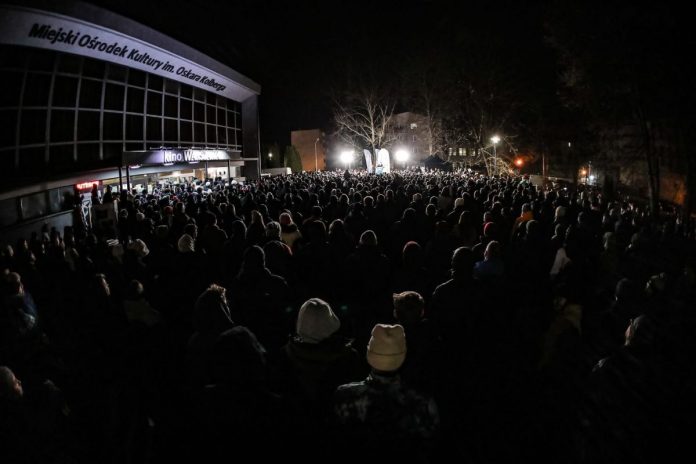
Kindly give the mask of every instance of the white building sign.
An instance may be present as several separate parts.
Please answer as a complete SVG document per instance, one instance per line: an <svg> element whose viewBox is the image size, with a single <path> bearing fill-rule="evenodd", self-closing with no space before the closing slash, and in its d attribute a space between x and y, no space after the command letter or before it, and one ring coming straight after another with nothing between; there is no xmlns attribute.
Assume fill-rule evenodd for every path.
<svg viewBox="0 0 696 464"><path fill-rule="evenodd" d="M241 85L213 71L165 50L114 30L81 20L54 13L11 5L0 5L0 43L41 48L80 55L137 69L204 89L233 99Z"/></svg>

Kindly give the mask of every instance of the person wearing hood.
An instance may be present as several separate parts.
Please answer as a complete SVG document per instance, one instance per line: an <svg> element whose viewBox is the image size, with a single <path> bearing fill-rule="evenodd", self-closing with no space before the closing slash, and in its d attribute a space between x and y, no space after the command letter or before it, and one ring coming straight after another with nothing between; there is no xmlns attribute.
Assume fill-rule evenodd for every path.
<svg viewBox="0 0 696 464"><path fill-rule="evenodd" d="M292 249L298 240L302 239L302 235L299 230L296 224L293 222L292 217L289 212L284 212L280 215L279 220L281 227L281 240Z"/></svg>
<svg viewBox="0 0 696 464"><path fill-rule="evenodd" d="M442 331L446 342L453 342L469 333L476 329L472 325L480 308L481 296L479 292L479 286L473 275L475 260L472 250L465 247L458 247L453 254L451 261L451 279L437 287L433 293L428 316L436 323ZM469 335L464 336L468 341Z"/></svg>
<svg viewBox="0 0 696 464"><path fill-rule="evenodd" d="M262 248L258 246L252 246L245 251L240 273L229 283L233 313L239 321L257 335L262 344L272 351L281 347L285 342L286 336L289 331L288 311L290 298L290 290L285 279L273 273L266 267L265 254Z"/></svg>
<svg viewBox="0 0 696 464"><path fill-rule="evenodd" d="M347 258L346 265L347 289L349 298L356 298L356 302L364 313L360 315L364 322L368 324L367 328L377 320L387 320L390 316L390 306L391 297L389 275L390 277L390 262L378 245L378 240L374 231L367 230L360 237L359 243L354 252ZM369 321L370 317L376 320Z"/></svg>
<svg viewBox="0 0 696 464"><path fill-rule="evenodd" d="M266 350L253 333L246 327L238 325L218 335L211 348L211 382L193 392L186 411L191 415L183 422L188 429L183 438L191 441L187 448L195 454L195 461L208 461L226 459L235 454L252 455L262 460L268 460L277 456L278 449L285 449L298 439L294 422L289 421L291 416L283 398L269 389ZM259 446L265 437L272 437L274 446ZM235 445L230 447L231 439Z"/></svg>
<svg viewBox="0 0 696 464"><path fill-rule="evenodd" d="M211 366L212 347L220 334L235 326L227 302L226 289L213 283L198 298L195 303L193 315L193 325L195 331L188 341L187 352L187 363L190 370L189 382L191 387L201 386L209 383L212 377Z"/></svg>
<svg viewBox="0 0 696 464"><path fill-rule="evenodd" d="M535 218L532 209L531 203L524 203L521 209L521 213L514 221L510 236L511 242L520 228L520 225Z"/></svg>

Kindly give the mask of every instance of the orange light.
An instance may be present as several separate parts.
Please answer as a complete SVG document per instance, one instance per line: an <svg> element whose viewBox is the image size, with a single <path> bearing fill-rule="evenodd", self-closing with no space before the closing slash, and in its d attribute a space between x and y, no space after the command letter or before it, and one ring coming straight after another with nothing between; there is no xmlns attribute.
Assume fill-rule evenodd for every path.
<svg viewBox="0 0 696 464"><path fill-rule="evenodd" d="M521 167L523 163L522 159L519 159L519 158L515 160L515 165L519 167Z"/></svg>
<svg viewBox="0 0 696 464"><path fill-rule="evenodd" d="M92 189L93 186L99 186L100 182L98 181L91 181L89 182L85 182L76 184L76 188L79 190L85 190Z"/></svg>
<svg viewBox="0 0 696 464"><path fill-rule="evenodd" d="M587 174L587 171L584 169L581 170L581 175L584 176L588 175Z"/></svg>

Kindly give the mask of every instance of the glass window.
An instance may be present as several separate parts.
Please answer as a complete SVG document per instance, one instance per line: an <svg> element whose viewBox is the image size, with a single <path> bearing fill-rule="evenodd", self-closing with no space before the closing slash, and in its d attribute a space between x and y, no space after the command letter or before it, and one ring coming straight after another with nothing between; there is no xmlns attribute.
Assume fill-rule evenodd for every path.
<svg viewBox="0 0 696 464"><path fill-rule="evenodd" d="M74 165L74 151L75 145L71 144L66 145L54 145L49 147L49 161L52 168L58 167L59 168L65 168Z"/></svg>
<svg viewBox="0 0 696 464"><path fill-rule="evenodd" d="M169 95L165 95L164 100L165 98L164 109L164 116L176 118L178 117L178 103L177 98Z"/></svg>
<svg viewBox="0 0 696 464"><path fill-rule="evenodd" d="M77 144L77 158L79 163L87 165L94 165L98 164L100 160L99 147L99 143L90 143L86 144Z"/></svg>
<svg viewBox="0 0 696 464"><path fill-rule="evenodd" d="M205 144L205 128L204 124L200 123L195 123L194 126L194 143Z"/></svg>
<svg viewBox="0 0 696 464"><path fill-rule="evenodd" d="M138 115L126 115L126 139L130 140L143 141L143 117Z"/></svg>
<svg viewBox="0 0 696 464"><path fill-rule="evenodd" d="M189 85L184 84L180 84L180 96L182 97L191 99L192 98L193 88Z"/></svg>
<svg viewBox="0 0 696 464"><path fill-rule="evenodd" d="M193 96L194 100L205 102L206 96L206 92L198 87L194 87L193 90Z"/></svg>
<svg viewBox="0 0 696 464"><path fill-rule="evenodd" d="M123 140L123 117L121 113L111 113L105 112L103 115L103 140Z"/></svg>
<svg viewBox="0 0 696 464"><path fill-rule="evenodd" d="M207 103L213 105L213 106L216 105L216 99L217 95L211 92L206 92L206 99Z"/></svg>
<svg viewBox="0 0 696 464"><path fill-rule="evenodd" d="M180 101L180 118L182 119L191 120L192 116L192 102L189 100L181 98Z"/></svg>
<svg viewBox="0 0 696 464"><path fill-rule="evenodd" d="M108 69L107 73L109 80L113 80L121 82L125 82L127 75L127 70L125 67L113 64L108 64Z"/></svg>
<svg viewBox="0 0 696 464"><path fill-rule="evenodd" d="M56 53L50 50L28 48L24 50L28 57L27 69L31 70L52 72L53 70Z"/></svg>
<svg viewBox="0 0 696 464"><path fill-rule="evenodd" d="M23 76L22 72L3 71L2 82L2 92L0 92L0 107L15 106L19 106L19 99L21 92L21 88Z"/></svg>
<svg viewBox="0 0 696 464"><path fill-rule="evenodd" d="M147 91L147 114L156 115L162 115L162 93Z"/></svg>
<svg viewBox="0 0 696 464"><path fill-rule="evenodd" d="M220 125L226 125L226 111L222 109L218 108L217 111L217 124Z"/></svg>
<svg viewBox="0 0 696 464"><path fill-rule="evenodd" d="M125 150L128 151L136 151L143 150L144 146L142 142L133 142L129 143L126 143Z"/></svg>
<svg viewBox="0 0 696 464"><path fill-rule="evenodd" d="M180 82L169 79L165 79L164 82L164 86L165 92L170 94L177 95L179 94Z"/></svg>
<svg viewBox="0 0 696 464"><path fill-rule="evenodd" d="M217 143L216 130L216 126L208 124L206 126L207 137L207 141L206 139L207 144L212 145Z"/></svg>
<svg viewBox="0 0 696 464"><path fill-rule="evenodd" d="M222 145L226 145L226 131L224 127L218 126L216 127L217 135L217 143Z"/></svg>
<svg viewBox="0 0 696 464"><path fill-rule="evenodd" d="M237 130L235 131L236 137L236 145L240 147L243 143L242 131L241 130Z"/></svg>
<svg viewBox="0 0 696 464"><path fill-rule="evenodd" d="M17 205L17 198L12 198L10 199L0 201L0 227L11 225L17 223L19 220L19 215Z"/></svg>
<svg viewBox="0 0 696 464"><path fill-rule="evenodd" d="M45 167L45 147L35 147L33 148L24 148L19 151L19 169L27 174L35 176L44 171Z"/></svg>
<svg viewBox="0 0 696 464"><path fill-rule="evenodd" d="M78 78L72 77L57 75L54 82L53 98L52 107L67 107L74 108L76 105Z"/></svg>
<svg viewBox="0 0 696 464"><path fill-rule="evenodd" d="M199 122L204 122L205 114L205 108L203 104L198 102L194 102L194 121Z"/></svg>
<svg viewBox="0 0 696 464"><path fill-rule="evenodd" d="M124 146L120 143L103 143L103 156L104 160L112 160L117 162L120 158ZM116 164L115 162L111 164Z"/></svg>
<svg viewBox="0 0 696 464"><path fill-rule="evenodd" d="M101 106L102 82L87 79L83 79L81 83L80 94L80 108L92 108L99 109Z"/></svg>
<svg viewBox="0 0 696 464"><path fill-rule="evenodd" d="M7 45L0 45L0 63L2 63L4 68L24 69L26 61L26 49L22 47Z"/></svg>
<svg viewBox="0 0 696 464"><path fill-rule="evenodd" d="M193 141L192 134L192 122L180 121L180 139L182 143L185 142L189 143Z"/></svg>
<svg viewBox="0 0 696 464"><path fill-rule="evenodd" d="M51 80L51 76L47 74L40 74L31 73L27 74L23 103L24 106L47 106Z"/></svg>
<svg viewBox="0 0 696 464"><path fill-rule="evenodd" d="M7 147L15 145L16 128L17 118L17 111L13 109L9 110L0 110L0 128L3 128L0 131L0 147Z"/></svg>
<svg viewBox="0 0 696 464"><path fill-rule="evenodd" d="M127 91L127 112L142 113L144 109L144 96L145 94L143 90L131 87L129 87Z"/></svg>
<svg viewBox="0 0 696 464"><path fill-rule="evenodd" d="M233 146L237 144L236 139L236 131L233 129L227 129L227 144Z"/></svg>
<svg viewBox="0 0 696 464"><path fill-rule="evenodd" d="M118 84L106 83L105 95L104 106L105 109L116 110L122 111L124 104L124 94L125 90L124 86Z"/></svg>
<svg viewBox="0 0 696 464"><path fill-rule="evenodd" d="M87 77L91 77L99 79L103 79L105 71L105 62L89 58L84 58L82 75Z"/></svg>
<svg viewBox="0 0 696 464"><path fill-rule="evenodd" d="M100 140L100 118L98 112L86 111L79 111L77 125L78 126L77 133L77 141L81 141Z"/></svg>
<svg viewBox="0 0 696 464"><path fill-rule="evenodd" d="M145 73L139 70L130 68L128 72L128 83L135 86L144 87L145 85L145 77L146 77Z"/></svg>
<svg viewBox="0 0 696 464"><path fill-rule="evenodd" d="M74 141L74 128L75 110L52 110L51 115L50 143Z"/></svg>
<svg viewBox="0 0 696 464"><path fill-rule="evenodd" d="M216 111L215 107L208 105L206 107L206 122L210 124L216 124Z"/></svg>
<svg viewBox="0 0 696 464"><path fill-rule="evenodd" d="M161 118L153 117L147 117L147 129L146 140L149 142L160 142L162 139L162 122Z"/></svg>
<svg viewBox="0 0 696 464"><path fill-rule="evenodd" d="M62 200L62 205L61 203L62 210L69 210L73 208L75 198L74 195L73 186L66 186L58 189Z"/></svg>
<svg viewBox="0 0 696 464"><path fill-rule="evenodd" d="M20 144L27 144L44 143L46 136L46 128L47 110L24 110L21 114L20 139Z"/></svg>
<svg viewBox="0 0 696 464"><path fill-rule="evenodd" d="M227 127L236 127L236 116L234 112L230 111L228 111L227 114Z"/></svg>
<svg viewBox="0 0 696 464"><path fill-rule="evenodd" d="M160 91L164 90L163 89L163 78L157 75L152 74L148 74L148 89Z"/></svg>
<svg viewBox="0 0 696 464"><path fill-rule="evenodd" d="M219 95L216 95L216 103L218 107L225 108L226 106L226 99L223 97Z"/></svg>
<svg viewBox="0 0 696 464"><path fill-rule="evenodd" d="M48 211L48 207L46 199L46 192L40 192L34 194L25 196L20 198L20 208L23 219L29 219L45 215Z"/></svg>
<svg viewBox="0 0 696 464"><path fill-rule="evenodd" d="M65 54L61 53L59 56L58 71L61 72L73 74L79 74L82 60L82 57L75 55L69 54Z"/></svg>
<svg viewBox="0 0 696 464"><path fill-rule="evenodd" d="M63 204L63 200L60 188L56 188L48 191L48 201L49 213L56 213L61 211Z"/></svg>
<svg viewBox="0 0 696 464"><path fill-rule="evenodd" d="M164 118L164 140L168 142L172 142L176 143L178 140L178 125L176 119L170 119Z"/></svg>

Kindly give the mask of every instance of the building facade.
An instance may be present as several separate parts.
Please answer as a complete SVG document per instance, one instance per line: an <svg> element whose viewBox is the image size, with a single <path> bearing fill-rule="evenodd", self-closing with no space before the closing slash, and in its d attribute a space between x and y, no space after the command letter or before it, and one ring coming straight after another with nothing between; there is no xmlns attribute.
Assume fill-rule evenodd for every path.
<svg viewBox="0 0 696 464"><path fill-rule="evenodd" d="M260 174L258 111L259 85L223 64L173 39L126 18L85 3L67 1L0 3L0 169L6 174L0 187L0 231L35 221L45 221L67 209L65 199L79 186L96 181L100 186L111 183L124 188L147 184L144 178L186 173L193 177L257 178Z"/></svg>
<svg viewBox="0 0 696 464"><path fill-rule="evenodd" d="M291 143L297 150L300 156L303 171L326 170L326 155L324 145L324 138L320 129L312 129L310 130L297 130L291 132Z"/></svg>

